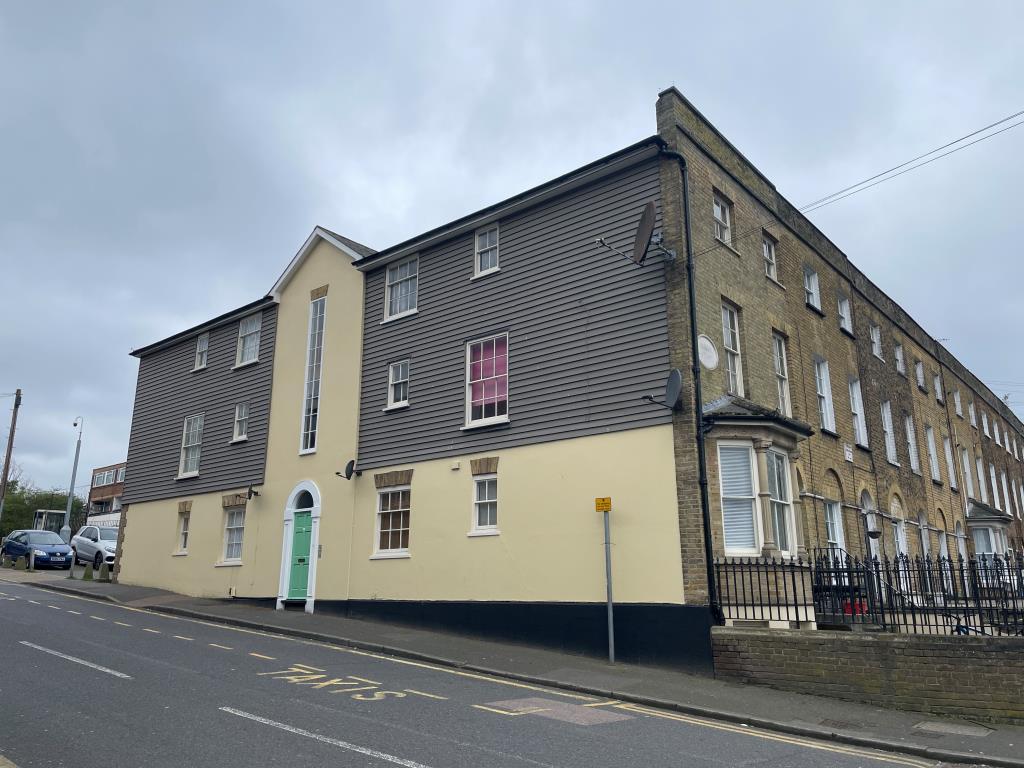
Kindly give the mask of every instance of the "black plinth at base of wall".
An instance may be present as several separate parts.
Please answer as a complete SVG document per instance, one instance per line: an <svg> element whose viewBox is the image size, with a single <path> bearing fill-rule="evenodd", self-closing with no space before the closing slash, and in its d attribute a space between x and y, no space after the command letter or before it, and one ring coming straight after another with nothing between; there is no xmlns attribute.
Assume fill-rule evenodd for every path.
<svg viewBox="0 0 1024 768"><path fill-rule="evenodd" d="M603 603L484 602L363 600L332 601L316 600L315 613L390 622L493 639L541 646L601 658L607 656L606 607ZM705 675L713 675L713 661L710 631L713 621L709 607L666 604L620 604L615 606L616 657L620 661L674 668Z"/></svg>

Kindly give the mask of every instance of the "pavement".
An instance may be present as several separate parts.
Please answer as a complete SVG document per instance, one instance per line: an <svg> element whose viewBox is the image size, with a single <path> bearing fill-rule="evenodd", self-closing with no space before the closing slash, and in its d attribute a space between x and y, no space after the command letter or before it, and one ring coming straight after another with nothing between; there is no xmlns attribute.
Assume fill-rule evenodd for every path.
<svg viewBox="0 0 1024 768"><path fill-rule="evenodd" d="M496 765L528 763L561 766L751 764L770 762L795 765L839 765L884 762L907 765L974 764L1024 767L1024 728L935 717L721 681L666 669L620 664L550 650L371 621L272 609L246 602L192 598L155 589L96 582L70 581L62 574L0 571L0 591L14 597L0 600L0 615L26 599L17 589L45 589L78 600L86 597L107 602L105 608L136 612L158 621L189 621L189 632L233 632L335 652L406 666L441 677L464 676L478 685L524 687L501 698L497 691L462 690L444 700L458 700L473 710L505 712L527 740L539 738L552 748L540 755L504 743L502 758L465 764ZM561 712L563 725L581 717L576 706L641 720L674 728L633 733L634 726L613 726L618 720L580 727L590 733L619 730L621 734L595 753L575 741L568 729L532 732L535 722L552 718L551 710ZM496 748L490 735L460 730L469 722L460 714L443 718L443 727L420 720L427 733L444 732L457 743ZM290 710L275 718L249 704L248 714L288 725L298 716ZM430 765L462 765L462 756L439 750ZM406 684L429 693L440 684L433 678ZM296 653L297 660L328 669L326 659ZM23 767L34 765L8 751L0 731L0 751ZM372 729L361 733L370 744L382 737ZM53 620L62 616L59 609L36 611ZM363 677L383 680L387 675L377 668ZM0 622L0 643L6 638L8 622ZM779 743L797 751L780 754L774 751ZM409 693L424 704L437 700ZM246 702L253 692L240 691L240 701ZM571 709L563 711L551 701L561 701ZM758 744L753 754L743 752L751 743ZM329 722L316 735L332 732ZM79 629L97 624L75 621ZM6 683L0 677L0 694L5 693ZM239 640L212 644L235 646Z"/></svg>

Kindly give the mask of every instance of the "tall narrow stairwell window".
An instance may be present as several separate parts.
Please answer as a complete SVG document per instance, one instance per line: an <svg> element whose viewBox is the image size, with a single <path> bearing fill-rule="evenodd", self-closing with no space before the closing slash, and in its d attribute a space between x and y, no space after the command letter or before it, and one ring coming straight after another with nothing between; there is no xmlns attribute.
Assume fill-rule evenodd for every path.
<svg viewBox="0 0 1024 768"><path fill-rule="evenodd" d="M316 451L318 423L326 302L326 295L311 301L310 307L305 385L302 418L302 427L300 449L301 454Z"/></svg>

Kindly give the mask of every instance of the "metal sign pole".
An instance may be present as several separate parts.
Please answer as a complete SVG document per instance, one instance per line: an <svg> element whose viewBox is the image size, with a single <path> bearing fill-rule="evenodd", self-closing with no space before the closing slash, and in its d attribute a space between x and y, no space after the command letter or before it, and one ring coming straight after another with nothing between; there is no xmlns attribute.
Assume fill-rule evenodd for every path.
<svg viewBox="0 0 1024 768"><path fill-rule="evenodd" d="M605 539L605 564L607 588L607 616L608 638L608 656L610 664L615 662L615 650L613 604L610 535L610 512L606 509L603 514Z"/></svg>
<svg viewBox="0 0 1024 768"><path fill-rule="evenodd" d="M595 498L595 510L603 514L603 519L605 539L605 562L607 606L608 656L610 664L615 662L614 629L611 558L610 523L610 513L612 505L610 496Z"/></svg>

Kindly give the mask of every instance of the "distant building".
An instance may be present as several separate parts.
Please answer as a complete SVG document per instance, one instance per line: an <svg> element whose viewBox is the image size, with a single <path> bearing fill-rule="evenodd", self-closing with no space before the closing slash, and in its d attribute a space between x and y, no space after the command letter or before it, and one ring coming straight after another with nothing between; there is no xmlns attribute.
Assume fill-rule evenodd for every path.
<svg viewBox="0 0 1024 768"><path fill-rule="evenodd" d="M126 467L126 461L98 468L93 470L87 513L91 522L97 522L93 519L100 516L112 518L111 524L116 525L119 518L122 505Z"/></svg>

